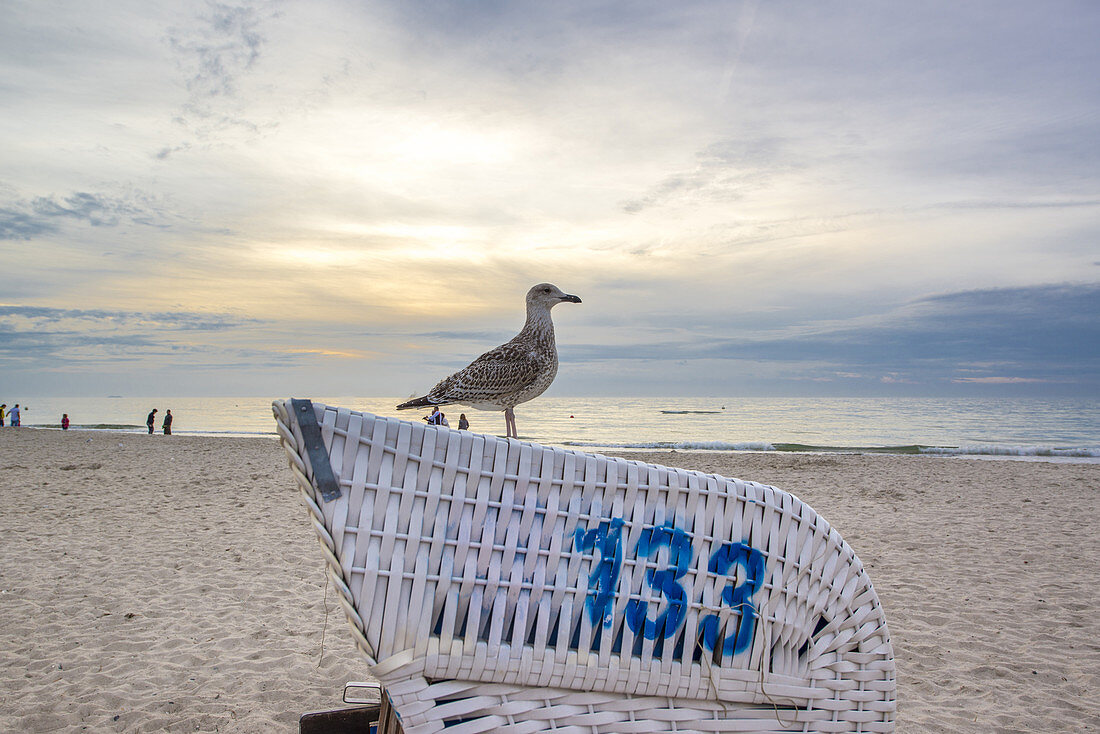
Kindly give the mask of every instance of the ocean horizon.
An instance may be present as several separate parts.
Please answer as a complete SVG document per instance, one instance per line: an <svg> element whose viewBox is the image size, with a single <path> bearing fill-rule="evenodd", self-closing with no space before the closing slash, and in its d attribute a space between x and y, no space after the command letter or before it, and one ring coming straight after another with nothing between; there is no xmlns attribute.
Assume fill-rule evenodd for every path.
<svg viewBox="0 0 1100 734"><path fill-rule="evenodd" d="M689 397L601 398L541 397L516 409L520 438L539 443L586 450L672 450L927 454L931 455L1023 458L1100 463L1100 400L1021 398L711 398ZM160 435L162 417L167 409L173 410L173 434L213 436L275 436L269 397L151 397L55 398L27 398L23 403L23 427L59 429L62 413L68 413L73 430L144 433L146 414L158 407L156 431ZM317 402L388 416L417 420L428 411L396 411L397 397L338 396L313 398ZM503 414L445 405L451 427L457 427L459 414L466 413L473 431L503 435Z"/></svg>

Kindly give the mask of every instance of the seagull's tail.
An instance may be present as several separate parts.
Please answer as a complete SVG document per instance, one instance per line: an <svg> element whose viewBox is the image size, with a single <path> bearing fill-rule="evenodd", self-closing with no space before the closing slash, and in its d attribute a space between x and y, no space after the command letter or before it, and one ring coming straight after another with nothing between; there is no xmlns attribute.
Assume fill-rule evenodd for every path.
<svg viewBox="0 0 1100 734"><path fill-rule="evenodd" d="M433 406L438 404L437 402L433 401L427 396L423 396L400 404L395 407L399 410Z"/></svg>

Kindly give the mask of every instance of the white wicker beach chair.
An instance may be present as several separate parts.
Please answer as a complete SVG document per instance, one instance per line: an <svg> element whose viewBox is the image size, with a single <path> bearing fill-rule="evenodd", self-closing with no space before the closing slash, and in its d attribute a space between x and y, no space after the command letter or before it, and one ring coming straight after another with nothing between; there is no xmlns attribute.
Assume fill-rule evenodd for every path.
<svg viewBox="0 0 1100 734"><path fill-rule="evenodd" d="M896 684L892 648L882 609L859 559L831 526L796 497L768 486L689 471L536 445L288 399L273 403L280 438L318 535L357 644L370 661L370 671L384 686L405 732L657 732L893 732Z"/></svg>

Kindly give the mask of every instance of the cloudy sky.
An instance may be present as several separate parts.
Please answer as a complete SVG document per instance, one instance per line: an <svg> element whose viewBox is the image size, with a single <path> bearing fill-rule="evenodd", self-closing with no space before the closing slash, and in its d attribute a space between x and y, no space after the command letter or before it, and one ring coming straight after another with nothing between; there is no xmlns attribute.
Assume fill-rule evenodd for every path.
<svg viewBox="0 0 1100 734"><path fill-rule="evenodd" d="M103 395L411 395L517 331L528 286L548 280L585 301L555 308L561 366L554 395L1100 395L1100 2L1076 2L666 2L328 1L103 3L4 0L0 22L0 397Z"/></svg>

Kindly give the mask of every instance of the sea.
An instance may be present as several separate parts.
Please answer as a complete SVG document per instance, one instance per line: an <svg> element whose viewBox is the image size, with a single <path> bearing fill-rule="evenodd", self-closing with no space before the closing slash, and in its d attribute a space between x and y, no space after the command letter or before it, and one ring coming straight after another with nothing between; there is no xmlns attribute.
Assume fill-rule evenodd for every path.
<svg viewBox="0 0 1100 734"><path fill-rule="evenodd" d="M958 457L1100 463L1100 399L980 398L671 398L551 397L543 396L516 409L520 438L543 444L591 451L636 450L925 454ZM275 436L270 397L84 397L23 399L23 426L57 430L63 413L68 413L73 430L145 433L145 417L152 408L158 408L157 433L166 409L173 410L173 434L212 436ZM314 401L382 415L417 420L422 413L393 409L404 398L384 397L311 397ZM457 427L459 414L465 412L474 431L504 435L503 414L447 405L444 410L452 427Z"/></svg>

